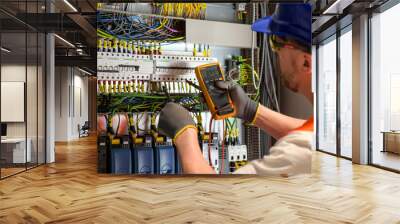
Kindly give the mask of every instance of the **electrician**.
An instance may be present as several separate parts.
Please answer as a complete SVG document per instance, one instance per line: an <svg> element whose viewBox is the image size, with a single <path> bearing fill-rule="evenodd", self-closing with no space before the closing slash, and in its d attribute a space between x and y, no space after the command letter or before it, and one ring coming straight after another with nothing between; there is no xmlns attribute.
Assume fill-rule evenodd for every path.
<svg viewBox="0 0 400 224"><path fill-rule="evenodd" d="M260 128L278 140L275 145L270 148L270 154L265 156L261 159L254 160L239 169L234 173L243 174L276 175L287 176L311 172L313 128L313 117L306 121L287 116L271 110L251 100L240 86L228 81L219 81L215 84L218 89L228 90L237 112L237 117ZM272 16L259 19L252 26L253 31L265 33L268 35L268 42L273 52L277 54L278 62L278 72L284 85L291 90L304 96L312 103L313 97L311 86L312 69L311 54L311 6L307 4L289 4L278 4L275 12ZM214 170L203 157L198 142L197 128L189 112L180 105L173 103L168 103L161 111L159 121L159 128L161 132L173 138L180 158L184 173L199 174L213 174Z"/></svg>

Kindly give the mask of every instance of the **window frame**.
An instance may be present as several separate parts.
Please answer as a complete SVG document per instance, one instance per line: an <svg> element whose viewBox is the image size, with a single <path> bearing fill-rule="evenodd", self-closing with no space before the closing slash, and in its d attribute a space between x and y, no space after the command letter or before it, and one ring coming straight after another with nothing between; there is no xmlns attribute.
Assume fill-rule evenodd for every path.
<svg viewBox="0 0 400 224"><path fill-rule="evenodd" d="M340 37L348 32L352 32L352 23L350 23L341 28L337 27L336 32L325 38L319 41L316 45L316 70L315 68L316 74L316 97L315 101L316 107L316 119L315 117L316 125L316 150L327 154L346 159L351 161L352 158L342 155L341 150L341 128L340 105L341 101L340 86L341 78L340 55ZM318 64L319 56L318 50L321 44L330 42L331 41L336 41L336 62L335 60L336 66L336 153L329 152L325 150L320 148L319 129L319 104L320 90L318 81L320 76L319 71L319 66Z"/></svg>
<svg viewBox="0 0 400 224"><path fill-rule="evenodd" d="M24 128L25 132L23 137L25 141L25 164L22 170L6 175L2 172L1 161L0 164L0 181L19 174L38 167L47 164L47 93L47 49L48 42L47 37L48 33L39 30L25 23L23 26L25 28L19 32L21 35L25 35L24 40L25 47L24 51L25 69L25 75L24 118ZM36 59L32 64L36 66L36 70L33 75L36 75L36 90L34 94L36 94L36 122L33 122L36 127L36 136L31 138L36 138L37 142L36 149L36 161L28 166L27 158L28 136L28 112L27 103L28 63L28 34L32 34L36 36L36 47L34 48L36 52ZM38 99L39 91L39 83L38 79L39 71L38 69L39 65L39 34L43 34L40 39L43 49L41 49L43 63L41 73L44 91L41 93L44 98L41 106L44 113L42 117L39 117L39 97ZM43 129L43 141L42 150L43 154L41 156L44 162L39 162L39 119L44 126ZM0 52L0 82L2 81L1 70L3 64L2 55ZM39 2L46 3L44 0L39 1L35 1L32 3L36 3L36 12L39 12ZM2 35L10 32L0 30L0 47L2 44ZM24 13L26 18L28 12L27 7L28 2L24 1L20 1L26 4ZM1 157L1 145L0 143L0 159ZM48 9L46 6L46 13ZM0 27L1 29L1 22Z"/></svg>
<svg viewBox="0 0 400 224"><path fill-rule="evenodd" d="M400 173L400 170L374 163L373 160L373 144L372 115L373 117L372 108L373 104L372 99L373 90L372 85L372 54L372 24L373 14L381 14L395 6L397 6L400 2L397 0L389 0L383 4L372 10L368 11L368 21L367 19L368 26L367 37L368 41L367 45L368 45L367 61L368 61L367 75L368 81L368 96L367 105L368 109L367 113L368 125L368 131L367 129L368 134L367 138L368 140L368 144L367 161L368 165L379 168L385 170L397 173Z"/></svg>

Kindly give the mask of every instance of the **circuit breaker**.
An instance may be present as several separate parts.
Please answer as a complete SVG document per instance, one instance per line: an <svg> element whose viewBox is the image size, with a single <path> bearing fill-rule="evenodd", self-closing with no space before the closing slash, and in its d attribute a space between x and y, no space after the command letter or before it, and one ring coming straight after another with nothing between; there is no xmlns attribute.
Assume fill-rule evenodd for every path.
<svg viewBox="0 0 400 224"><path fill-rule="evenodd" d="M154 153L152 145L152 140L151 136L146 136L144 140L144 143L136 144L133 145L133 149L134 169L134 173L139 174L154 174Z"/></svg>
<svg viewBox="0 0 400 224"><path fill-rule="evenodd" d="M120 174L128 174L132 173L132 159L130 146L129 141L129 137L127 136L123 136L125 137L120 138L120 144L117 146L113 146L110 151L111 155L111 173Z"/></svg>
<svg viewBox="0 0 400 224"><path fill-rule="evenodd" d="M108 171L107 166L109 163L108 159L108 155L107 155L109 150L108 147L108 140L106 135L100 135L98 138L97 142L98 160L97 165L97 169L99 173L107 173Z"/></svg>
<svg viewBox="0 0 400 224"><path fill-rule="evenodd" d="M218 137L218 133L213 133L211 136L211 141L210 141L207 139L203 139L201 147L202 149L202 153L204 158L207 162L211 162L210 166L211 165L218 174L220 171L220 163L219 152ZM204 136L208 136L207 134ZM210 150L210 154L209 156L209 152Z"/></svg>
<svg viewBox="0 0 400 224"><path fill-rule="evenodd" d="M172 144L172 140L168 138L168 140L161 143L155 143L155 148L154 146L155 154L155 173L158 174L175 174L176 172L175 166L176 161L175 154L175 150Z"/></svg>

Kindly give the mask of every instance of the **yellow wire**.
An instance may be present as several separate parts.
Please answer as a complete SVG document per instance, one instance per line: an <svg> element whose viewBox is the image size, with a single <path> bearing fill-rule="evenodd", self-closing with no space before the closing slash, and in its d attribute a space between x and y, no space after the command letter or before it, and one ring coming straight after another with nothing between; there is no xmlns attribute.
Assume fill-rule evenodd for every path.
<svg viewBox="0 0 400 224"><path fill-rule="evenodd" d="M174 38L169 38L165 40L167 41L172 41L184 39L184 37L176 37Z"/></svg>
<svg viewBox="0 0 400 224"><path fill-rule="evenodd" d="M155 4L157 5L155 6L160 8L160 15L171 16L183 17L188 18L196 18L201 19L205 17L205 12L207 7L207 3L164 3L162 4Z"/></svg>
<svg viewBox="0 0 400 224"><path fill-rule="evenodd" d="M109 38L111 39L115 37L114 36L107 33L99 29L97 29L97 32L100 37Z"/></svg>

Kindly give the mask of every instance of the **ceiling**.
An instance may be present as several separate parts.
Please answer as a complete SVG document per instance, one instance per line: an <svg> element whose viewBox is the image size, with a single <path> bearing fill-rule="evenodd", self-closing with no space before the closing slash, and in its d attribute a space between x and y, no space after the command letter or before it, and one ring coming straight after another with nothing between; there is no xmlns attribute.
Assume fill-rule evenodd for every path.
<svg viewBox="0 0 400 224"><path fill-rule="evenodd" d="M54 33L76 46L74 47L59 38L55 38L55 43L56 65L69 65L78 66L89 71L94 75L96 68L96 0L68 0L67 3L63 0L48 0L47 6L44 0L0 0L0 25L2 32L2 45L12 51L6 55L10 60L15 59L24 60L26 55L30 58L36 57L37 45L36 34L47 32ZM44 46L39 43L39 50Z"/></svg>
<svg viewBox="0 0 400 224"><path fill-rule="evenodd" d="M389 1L387 0L316 0L313 4L313 19L312 23L313 43L315 44L325 39L335 33L339 28L339 30L352 23L352 17L356 17L363 13L365 13L369 11L373 11L382 5Z"/></svg>

